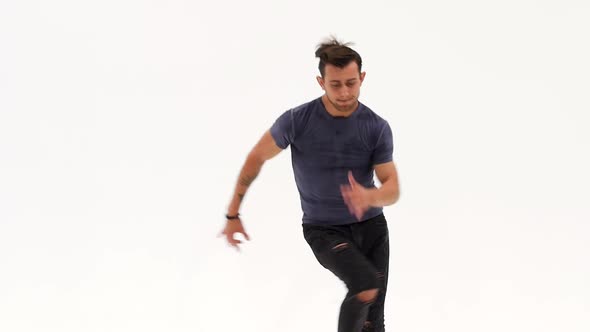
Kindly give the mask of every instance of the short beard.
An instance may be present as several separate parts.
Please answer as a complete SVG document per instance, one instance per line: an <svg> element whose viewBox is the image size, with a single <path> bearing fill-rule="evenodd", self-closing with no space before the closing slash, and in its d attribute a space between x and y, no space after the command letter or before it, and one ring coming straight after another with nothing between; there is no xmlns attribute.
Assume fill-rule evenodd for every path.
<svg viewBox="0 0 590 332"><path fill-rule="evenodd" d="M355 102L349 106L344 107L344 108L335 103L327 96L326 96L328 100L337 111L345 113L348 112L353 111L358 105L357 101L355 98Z"/></svg>

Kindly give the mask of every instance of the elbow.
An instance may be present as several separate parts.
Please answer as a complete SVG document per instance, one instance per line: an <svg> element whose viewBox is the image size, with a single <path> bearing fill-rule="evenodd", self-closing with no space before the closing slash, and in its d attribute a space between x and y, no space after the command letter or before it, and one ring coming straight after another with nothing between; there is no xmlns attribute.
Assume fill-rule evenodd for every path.
<svg viewBox="0 0 590 332"><path fill-rule="evenodd" d="M400 193L399 190L396 190L393 196L392 201L390 205L396 204L400 197Z"/></svg>
<svg viewBox="0 0 590 332"><path fill-rule="evenodd" d="M386 205L392 205L394 204L399 200L400 194L399 188L397 188L391 192L387 203L389 203Z"/></svg>
<svg viewBox="0 0 590 332"><path fill-rule="evenodd" d="M253 151L249 153L246 159L246 163L251 165L254 166L262 166L263 163L264 165L265 160L261 155Z"/></svg>

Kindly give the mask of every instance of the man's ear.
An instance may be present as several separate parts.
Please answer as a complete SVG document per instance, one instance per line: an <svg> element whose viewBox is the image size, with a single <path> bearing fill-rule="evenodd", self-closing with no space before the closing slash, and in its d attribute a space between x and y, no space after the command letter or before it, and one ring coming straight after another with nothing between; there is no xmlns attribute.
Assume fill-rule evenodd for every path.
<svg viewBox="0 0 590 332"><path fill-rule="evenodd" d="M364 80L366 75L366 72L361 72L360 74L360 78L361 84Z"/></svg>
<svg viewBox="0 0 590 332"><path fill-rule="evenodd" d="M316 78L319 85L321 86L322 90L325 90L324 81L324 80L321 76L317 76Z"/></svg>

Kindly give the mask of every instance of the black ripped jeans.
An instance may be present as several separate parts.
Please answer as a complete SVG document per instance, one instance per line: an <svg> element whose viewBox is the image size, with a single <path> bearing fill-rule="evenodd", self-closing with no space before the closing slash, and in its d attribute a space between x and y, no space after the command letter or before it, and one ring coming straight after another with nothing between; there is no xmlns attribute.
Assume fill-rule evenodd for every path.
<svg viewBox="0 0 590 332"><path fill-rule="evenodd" d="M389 236L387 222L383 214L365 221L351 224L330 226L324 225L303 224L303 233L315 256L321 265L330 271L343 281L348 288L348 292L341 306L338 328L338 332L381 332L385 331L384 324L384 305L387 287L389 260ZM379 289L378 295L375 300L369 303L362 302L356 298L356 294L369 289Z"/></svg>

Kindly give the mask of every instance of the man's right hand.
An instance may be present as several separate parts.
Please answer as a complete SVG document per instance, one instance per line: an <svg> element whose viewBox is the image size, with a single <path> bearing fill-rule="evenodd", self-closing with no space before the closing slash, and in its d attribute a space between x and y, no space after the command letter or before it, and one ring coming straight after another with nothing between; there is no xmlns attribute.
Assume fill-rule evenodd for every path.
<svg viewBox="0 0 590 332"><path fill-rule="evenodd" d="M239 251L240 249L238 245L242 243L242 241L234 238L234 234L238 233L242 234L246 240L250 241L249 235L245 231L241 221L241 219L234 219L230 220L227 220L226 224L224 228L219 235L218 237L225 236L228 244L234 247Z"/></svg>

